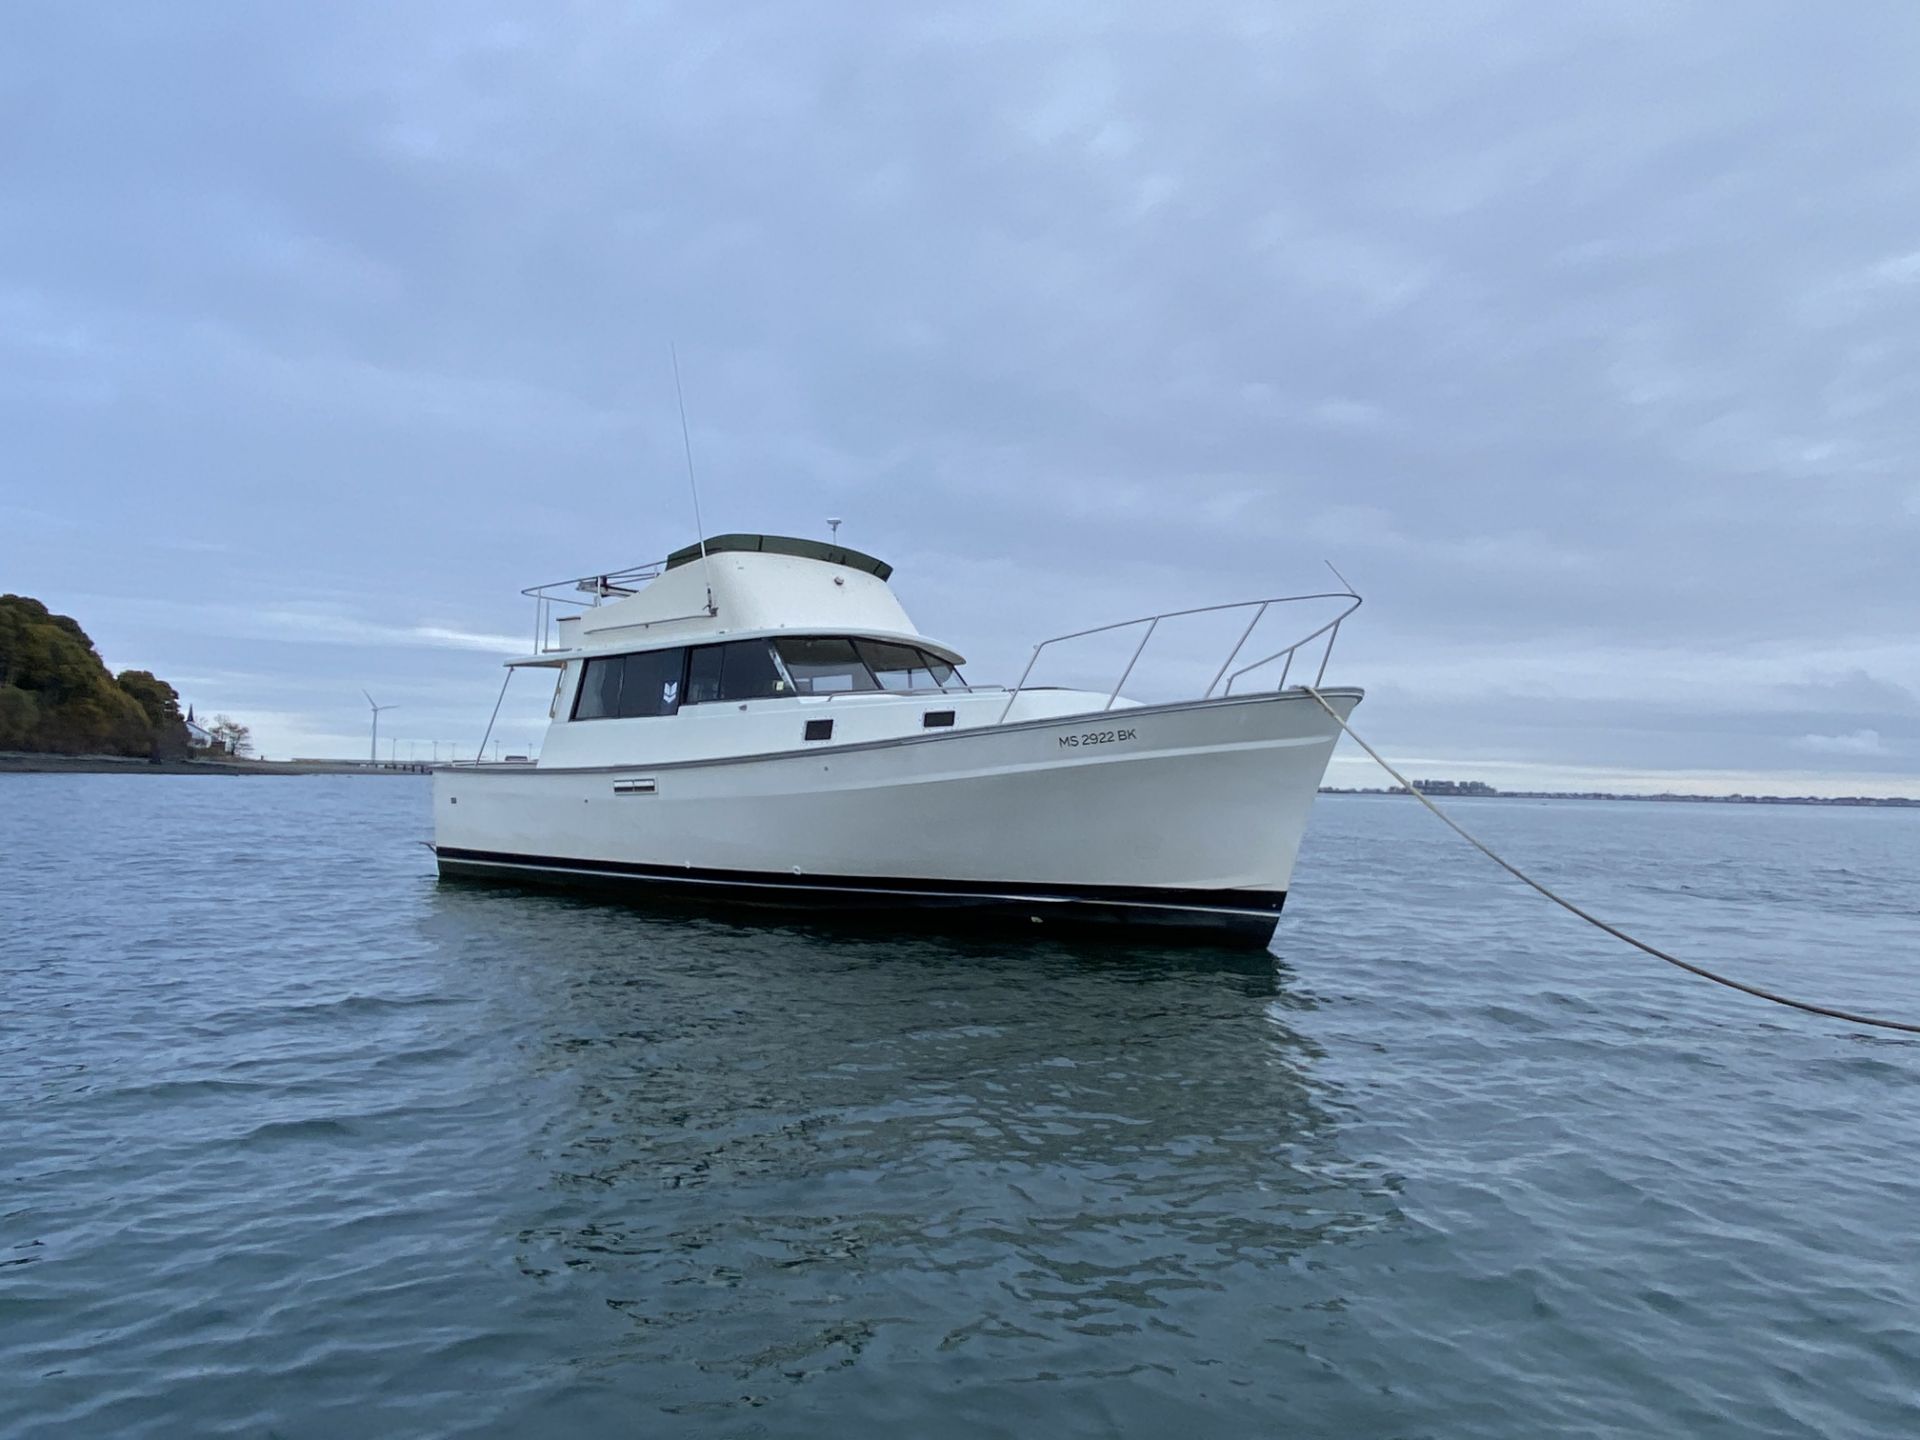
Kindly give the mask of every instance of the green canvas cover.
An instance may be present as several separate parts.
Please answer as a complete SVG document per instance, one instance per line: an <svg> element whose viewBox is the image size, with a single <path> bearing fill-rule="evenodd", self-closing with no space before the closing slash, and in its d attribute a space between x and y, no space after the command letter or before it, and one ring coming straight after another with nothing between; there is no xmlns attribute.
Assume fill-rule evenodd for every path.
<svg viewBox="0 0 1920 1440"><path fill-rule="evenodd" d="M842 566L871 574L885 582L894 571L891 565L863 552L820 541L786 536L735 533L709 538L705 543L705 552L710 555L733 552L758 552L788 555ZM669 570L701 558L701 546L697 543L672 552L667 559L665 567Z"/></svg>

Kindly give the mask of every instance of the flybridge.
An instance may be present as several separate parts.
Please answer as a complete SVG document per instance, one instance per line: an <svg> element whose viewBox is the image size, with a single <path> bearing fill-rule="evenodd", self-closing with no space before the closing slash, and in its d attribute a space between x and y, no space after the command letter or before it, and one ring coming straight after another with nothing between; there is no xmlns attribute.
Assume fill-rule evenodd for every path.
<svg viewBox="0 0 1920 1440"><path fill-rule="evenodd" d="M804 538L765 534L731 533L699 541L671 552L665 559L524 588L520 593L545 603L596 604L601 600L635 593L638 588L666 572L708 556L730 553L778 554L837 565L889 580L895 567L859 550ZM576 593L595 597L588 603L573 599Z"/></svg>
<svg viewBox="0 0 1920 1440"><path fill-rule="evenodd" d="M959 654L919 634L887 583L894 567L873 556L835 544L787 536L735 532L680 548L661 561L532 587L522 592L536 601L533 655L518 665L551 663L551 657L581 650L719 636L796 631L910 641L924 646L949 663L961 663Z"/></svg>

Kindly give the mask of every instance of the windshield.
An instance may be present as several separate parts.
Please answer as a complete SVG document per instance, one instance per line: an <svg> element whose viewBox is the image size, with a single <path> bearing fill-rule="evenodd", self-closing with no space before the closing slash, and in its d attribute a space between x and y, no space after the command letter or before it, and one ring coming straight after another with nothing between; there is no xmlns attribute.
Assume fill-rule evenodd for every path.
<svg viewBox="0 0 1920 1440"><path fill-rule="evenodd" d="M891 642L861 640L855 643L858 652L882 688L895 691L945 688L955 677L954 667L914 646Z"/></svg>
<svg viewBox="0 0 1920 1440"><path fill-rule="evenodd" d="M782 637L775 644L798 694L825 694L877 690L880 686L856 652L852 641L841 637Z"/></svg>

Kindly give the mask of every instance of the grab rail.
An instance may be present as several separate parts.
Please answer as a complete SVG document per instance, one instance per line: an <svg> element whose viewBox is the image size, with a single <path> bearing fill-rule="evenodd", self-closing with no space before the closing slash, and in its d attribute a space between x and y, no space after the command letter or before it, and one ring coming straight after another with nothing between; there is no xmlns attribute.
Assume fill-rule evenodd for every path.
<svg viewBox="0 0 1920 1440"><path fill-rule="evenodd" d="M618 570L525 587L520 593L536 602L533 654L541 654L561 647L548 645L549 632L555 620L571 618L554 614L558 606L571 606L583 610L598 606L602 599L634 594L640 586L664 573L666 563L663 559ZM575 598L580 594L591 595L591 599Z"/></svg>
<svg viewBox="0 0 1920 1440"><path fill-rule="evenodd" d="M1036 644L1020 679L1010 690L998 723L1005 722L1044 650L1061 643L1144 625L1146 629L1101 709L1110 711L1161 621L1196 615L1251 609L1252 616L1200 698L1211 699L1225 677L1222 695L1231 694L1234 683L1245 675L1284 657L1285 661L1276 690L1284 688L1296 653L1324 635L1326 639L1315 681L1316 689L1323 679L1341 623L1359 608L1363 598L1350 590L1225 603L1150 615L1051 637ZM1326 600L1350 601L1336 618L1258 661L1228 673L1257 626L1273 606Z"/></svg>

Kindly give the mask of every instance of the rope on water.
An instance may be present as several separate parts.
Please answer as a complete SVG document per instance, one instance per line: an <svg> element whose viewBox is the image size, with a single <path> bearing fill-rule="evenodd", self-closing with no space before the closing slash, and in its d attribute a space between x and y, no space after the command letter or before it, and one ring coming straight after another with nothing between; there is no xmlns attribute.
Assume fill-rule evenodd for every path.
<svg viewBox="0 0 1920 1440"><path fill-rule="evenodd" d="M1708 981L1789 1008L1858 1025L1920 1035L1920 1024L1860 1014L1791 997L1727 977L1673 955L1635 937L1577 906L1519 869L1465 829L1410 782L1351 728L1314 686L1303 686L1349 737L1407 792L1462 838L1517 879L1567 911L1638 950Z"/></svg>

